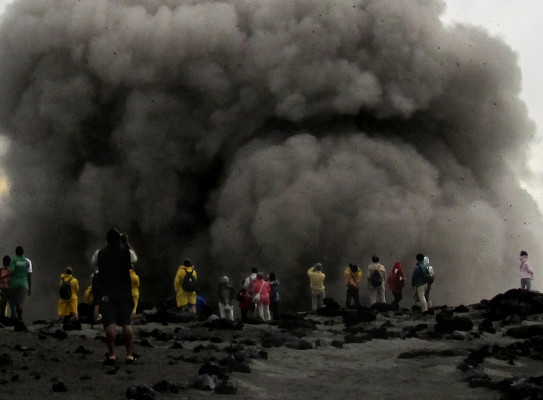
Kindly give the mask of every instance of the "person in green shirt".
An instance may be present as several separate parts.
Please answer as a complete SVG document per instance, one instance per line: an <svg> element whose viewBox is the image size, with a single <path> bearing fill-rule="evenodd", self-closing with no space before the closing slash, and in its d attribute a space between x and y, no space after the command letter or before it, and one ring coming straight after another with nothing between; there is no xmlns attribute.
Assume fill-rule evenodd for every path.
<svg viewBox="0 0 543 400"><path fill-rule="evenodd" d="M32 265L31 261L23 256L24 252L23 247L19 246L15 249L16 256L11 259L9 268L10 274L9 288L10 294L10 303L14 312L13 318L22 321L24 301L26 297L31 295L31 283Z"/></svg>

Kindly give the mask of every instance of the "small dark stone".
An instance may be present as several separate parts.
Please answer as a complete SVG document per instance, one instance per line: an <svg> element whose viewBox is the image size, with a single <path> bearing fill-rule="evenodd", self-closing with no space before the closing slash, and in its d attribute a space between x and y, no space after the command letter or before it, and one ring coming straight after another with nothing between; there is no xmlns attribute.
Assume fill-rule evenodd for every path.
<svg viewBox="0 0 543 400"><path fill-rule="evenodd" d="M53 384L52 387L53 392L67 392L67 388L65 384L62 382L57 382Z"/></svg>
<svg viewBox="0 0 543 400"><path fill-rule="evenodd" d="M4 354L0 354L0 366L4 366L12 364L13 361L11 355L10 355L6 353L2 353Z"/></svg>
<svg viewBox="0 0 543 400"><path fill-rule="evenodd" d="M58 329L53 333L52 338L53 336L53 338L62 340L67 338L68 336L68 335L65 331Z"/></svg>
<svg viewBox="0 0 543 400"><path fill-rule="evenodd" d="M215 393L218 394L225 394L232 395L237 393L237 385L234 383L228 380L224 380L218 384L215 389Z"/></svg>
<svg viewBox="0 0 543 400"><path fill-rule="evenodd" d="M466 306L462 305L461 305L457 307L453 310L453 312L458 313L468 313L469 311L469 310Z"/></svg>
<svg viewBox="0 0 543 400"><path fill-rule="evenodd" d="M218 383L218 378L214 375L212 376L205 374L201 375L199 375L195 382L193 382L192 386L197 389L207 391L213 391L217 385Z"/></svg>
<svg viewBox="0 0 543 400"><path fill-rule="evenodd" d="M161 380L153 385L153 390L160 393L164 393L169 391L171 385L168 381L164 380Z"/></svg>
<svg viewBox="0 0 543 400"><path fill-rule="evenodd" d="M199 375L214 375L218 378L221 379L225 379L227 376L223 369L217 362L211 361L203 365L198 371Z"/></svg>
<svg viewBox="0 0 543 400"><path fill-rule="evenodd" d="M89 355L93 353L91 350L87 350L84 346L80 345L75 351L75 353L84 354Z"/></svg>

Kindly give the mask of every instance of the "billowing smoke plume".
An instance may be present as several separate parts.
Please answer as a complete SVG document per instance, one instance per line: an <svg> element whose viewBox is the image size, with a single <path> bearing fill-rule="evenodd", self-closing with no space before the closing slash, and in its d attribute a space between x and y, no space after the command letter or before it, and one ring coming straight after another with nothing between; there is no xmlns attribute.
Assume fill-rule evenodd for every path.
<svg viewBox="0 0 543 400"><path fill-rule="evenodd" d="M35 265L35 285L38 295L52 289L64 267L71 263L83 277L90 272L88 257L104 242L105 232L113 225L129 233L140 256L143 295L157 298L171 295L173 274L184 257L192 257L210 293L221 275L227 272L236 285L252 265L276 273L283 285L283 299L304 310L308 305L306 268L321 261L327 274L327 293L340 299L343 293L342 270L351 262L365 267L375 253L387 267L400 260L410 276L416 252L427 254L439 275L434 290L436 303L473 302L518 284L518 252L524 248L536 262L540 257L537 233L543 228L535 204L517 182L527 174L526 153L535 129L519 96L521 77L514 53L504 43L470 27L444 28L439 19L443 6L432 1L230 0L219 1L153 0L18 0L7 8L0 27L0 120L2 132L9 137L9 150L1 159L8 181L8 206L2 210L2 244L6 253L21 243Z"/></svg>

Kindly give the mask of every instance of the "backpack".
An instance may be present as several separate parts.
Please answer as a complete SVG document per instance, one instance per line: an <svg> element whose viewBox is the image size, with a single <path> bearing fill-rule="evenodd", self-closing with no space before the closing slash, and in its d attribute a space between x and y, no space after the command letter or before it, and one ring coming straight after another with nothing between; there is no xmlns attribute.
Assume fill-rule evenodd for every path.
<svg viewBox="0 0 543 400"><path fill-rule="evenodd" d="M434 274L429 272L427 268L428 273L427 271L425 274L425 271L423 269L419 267L420 268L423 275L423 280L426 284L430 284L434 282Z"/></svg>
<svg viewBox="0 0 543 400"><path fill-rule="evenodd" d="M66 300L71 299L72 293L71 285L70 283L72 279L71 277L70 279L61 281L59 289L59 297L62 299Z"/></svg>
<svg viewBox="0 0 543 400"><path fill-rule="evenodd" d="M197 283L196 279L193 274L193 270L190 271L190 273L187 269L186 272L184 279L183 277L182 287L183 291L188 292L195 292L197 288Z"/></svg>
<svg viewBox="0 0 543 400"><path fill-rule="evenodd" d="M382 283L383 279L382 279L381 275L377 269L373 271L370 277L370 284L374 287L378 287L382 285Z"/></svg>

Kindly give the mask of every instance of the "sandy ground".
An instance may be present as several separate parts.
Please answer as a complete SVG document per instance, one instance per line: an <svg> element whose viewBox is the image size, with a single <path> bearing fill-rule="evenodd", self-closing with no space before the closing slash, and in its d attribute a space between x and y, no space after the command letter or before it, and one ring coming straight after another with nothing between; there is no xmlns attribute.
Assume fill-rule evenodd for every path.
<svg viewBox="0 0 543 400"><path fill-rule="evenodd" d="M0 328L0 398L13 400L26 399L125 399L127 388L136 385L154 385L164 380L178 388L178 393L155 391L156 399L201 399L210 397L252 399L415 399L427 398L444 399L500 399L501 393L485 388L471 388L462 379L463 374L457 367L470 351L484 344L506 344L515 341L503 334L504 328L493 334L469 335L466 340L445 339L431 340L413 338L373 339L363 343L349 343L340 348L331 345L334 340L344 341L344 325L340 317L308 316L317 323L317 329L309 331L306 338L312 343L313 349L297 350L283 346L264 349L269 357L253 359L250 365L251 373L231 372L228 377L238 388L236 395L222 395L190 387L202 365L211 358L219 360L227 356L225 349L233 343L240 343L246 348L258 348L263 333L279 331L275 325L245 325L242 330L218 330L205 327L202 322L163 325L155 323L134 326L137 339L135 351L139 357L135 365L128 365L120 361L115 367L102 365L106 349L102 327L84 324L81 331L68 331L66 339L57 338L52 334L62 332L61 325L34 324L28 326L29 332L14 332L13 327ZM483 364L484 371L496 380L534 374L534 369L541 371L541 362L521 358L512 365L504 361L487 358ZM379 314L377 320L363 325L366 330L388 324L388 330L399 332L406 326L428 324L430 331L435 323L435 316L409 312L399 315L390 312ZM455 355L447 357L434 355L404 359L397 357L403 353L418 350L453 350ZM191 340L176 339L180 329L184 332L190 332ZM160 340L148 334L158 330L165 334L167 340ZM55 392L52 388L60 386L67 388L65 392ZM119 357L124 349L119 346ZM541 319L536 315L531 321Z"/></svg>

